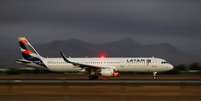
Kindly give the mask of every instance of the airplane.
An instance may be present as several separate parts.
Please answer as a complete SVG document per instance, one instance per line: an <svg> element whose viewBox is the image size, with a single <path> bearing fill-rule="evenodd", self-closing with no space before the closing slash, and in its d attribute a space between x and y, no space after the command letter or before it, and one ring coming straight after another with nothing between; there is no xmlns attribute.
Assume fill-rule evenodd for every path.
<svg viewBox="0 0 201 101"><path fill-rule="evenodd" d="M163 72L172 70L174 68L172 64L163 59L154 57L104 57L76 58L66 57L64 53L60 50L60 54L62 58L46 58L41 56L34 48L27 39L26 37L19 37L18 40L23 58L21 59L16 60L17 63L32 67L39 69L46 69L55 72L83 72L89 75L88 76L89 80L94 80L99 79L100 76L111 77L118 77L120 76L120 72L149 72L153 73L153 77L156 78L158 72Z"/></svg>

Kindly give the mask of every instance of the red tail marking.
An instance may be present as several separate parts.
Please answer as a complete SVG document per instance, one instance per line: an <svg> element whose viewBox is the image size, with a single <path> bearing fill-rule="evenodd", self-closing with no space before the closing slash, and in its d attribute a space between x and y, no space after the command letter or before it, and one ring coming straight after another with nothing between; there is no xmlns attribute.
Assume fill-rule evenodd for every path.
<svg viewBox="0 0 201 101"><path fill-rule="evenodd" d="M28 43L28 41L26 40L20 40L19 42L23 44L23 45L27 45Z"/></svg>
<svg viewBox="0 0 201 101"><path fill-rule="evenodd" d="M27 55L29 55L33 53L29 50L26 50L22 52Z"/></svg>

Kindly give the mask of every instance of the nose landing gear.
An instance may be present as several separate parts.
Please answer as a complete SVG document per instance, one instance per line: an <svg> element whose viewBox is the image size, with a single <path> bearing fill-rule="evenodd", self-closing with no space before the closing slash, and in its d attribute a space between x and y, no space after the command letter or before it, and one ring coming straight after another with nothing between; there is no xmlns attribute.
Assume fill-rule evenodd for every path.
<svg viewBox="0 0 201 101"><path fill-rule="evenodd" d="M156 74L159 72L153 72L153 79L155 80L159 79L159 76Z"/></svg>

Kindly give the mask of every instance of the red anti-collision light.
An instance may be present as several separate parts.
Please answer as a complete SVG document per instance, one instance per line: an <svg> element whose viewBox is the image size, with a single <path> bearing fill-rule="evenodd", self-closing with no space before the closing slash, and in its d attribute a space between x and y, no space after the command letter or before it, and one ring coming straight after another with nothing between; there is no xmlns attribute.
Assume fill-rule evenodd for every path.
<svg viewBox="0 0 201 101"><path fill-rule="evenodd" d="M98 56L100 59L100 61L104 61L106 59L107 55L107 53L103 51L99 52Z"/></svg>

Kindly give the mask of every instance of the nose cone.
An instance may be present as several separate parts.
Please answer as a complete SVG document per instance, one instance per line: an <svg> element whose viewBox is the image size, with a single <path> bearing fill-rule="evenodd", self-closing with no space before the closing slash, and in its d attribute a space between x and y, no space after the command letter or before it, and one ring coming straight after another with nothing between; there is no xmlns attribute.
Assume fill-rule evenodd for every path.
<svg viewBox="0 0 201 101"><path fill-rule="evenodd" d="M169 70L171 70L175 67L173 65L169 64L168 67Z"/></svg>

